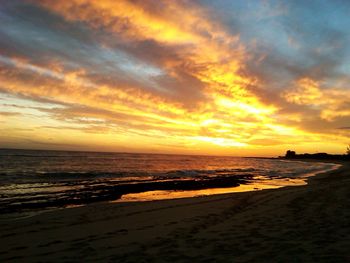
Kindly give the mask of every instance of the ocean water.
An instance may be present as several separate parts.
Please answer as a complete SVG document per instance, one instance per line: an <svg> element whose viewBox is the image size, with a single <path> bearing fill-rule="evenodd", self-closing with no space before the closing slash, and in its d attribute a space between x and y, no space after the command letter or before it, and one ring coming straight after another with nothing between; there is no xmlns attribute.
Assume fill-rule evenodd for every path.
<svg viewBox="0 0 350 263"><path fill-rule="evenodd" d="M120 153L73 152L63 151L12 150L4 149L0 151L0 214L36 211L53 208L81 205L101 201L140 201L184 197L229 192L264 189L284 186L305 184L305 177L326 170L333 169L336 165L321 163L309 163L272 159L245 158L231 157L150 154Z"/></svg>

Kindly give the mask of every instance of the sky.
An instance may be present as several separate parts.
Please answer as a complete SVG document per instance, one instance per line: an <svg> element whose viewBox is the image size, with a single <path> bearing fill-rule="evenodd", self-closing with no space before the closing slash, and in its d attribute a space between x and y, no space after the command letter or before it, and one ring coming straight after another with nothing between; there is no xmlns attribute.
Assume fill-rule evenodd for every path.
<svg viewBox="0 0 350 263"><path fill-rule="evenodd" d="M13 148L129 152L248 156L281 156L289 149L299 152L316 152L345 153L346 145L350 143L350 15L350 1L316 1L182 0L117 0L67 0L62 1L46 0L0 0L0 148Z"/></svg>

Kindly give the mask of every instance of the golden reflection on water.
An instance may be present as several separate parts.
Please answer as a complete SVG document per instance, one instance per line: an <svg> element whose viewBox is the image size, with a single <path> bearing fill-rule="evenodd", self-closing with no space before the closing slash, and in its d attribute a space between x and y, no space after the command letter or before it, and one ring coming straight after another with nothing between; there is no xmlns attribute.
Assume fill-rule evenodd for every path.
<svg viewBox="0 0 350 263"><path fill-rule="evenodd" d="M150 191L139 193L135 193L123 195L119 200L111 201L111 203L126 202L152 201L158 200L173 199L195 197L213 195L218 194L235 193L239 192L256 191L267 189L273 189L280 188L286 186L298 186L307 184L305 179L287 179L271 180L262 180L249 184L241 185L237 187L223 188L217 188L207 189L188 191L181 191L177 190L169 191L160 190Z"/></svg>

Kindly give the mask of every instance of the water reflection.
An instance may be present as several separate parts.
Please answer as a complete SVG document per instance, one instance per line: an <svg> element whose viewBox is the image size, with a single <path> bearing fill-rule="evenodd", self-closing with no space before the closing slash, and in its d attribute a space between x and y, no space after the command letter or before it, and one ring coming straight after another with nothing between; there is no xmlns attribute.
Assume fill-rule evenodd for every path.
<svg viewBox="0 0 350 263"><path fill-rule="evenodd" d="M275 189L287 186L298 186L307 184L305 179L292 179L284 178L286 179L272 180L261 180L261 181L229 188L218 188L206 189L190 191L149 191L140 193L136 193L123 195L120 199L112 201L112 203L128 202L151 201L184 198L196 197L212 195L243 192L252 191L257 191L267 189Z"/></svg>

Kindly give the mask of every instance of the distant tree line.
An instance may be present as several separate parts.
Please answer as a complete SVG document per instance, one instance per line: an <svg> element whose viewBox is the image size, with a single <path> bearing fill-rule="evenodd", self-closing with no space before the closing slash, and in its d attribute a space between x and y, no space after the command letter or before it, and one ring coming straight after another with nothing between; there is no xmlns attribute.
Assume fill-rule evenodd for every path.
<svg viewBox="0 0 350 263"><path fill-rule="evenodd" d="M342 154L337 154L319 153L311 154L307 153L301 154L297 154L295 151L289 150L286 152L285 156L280 157L282 158L289 159L311 159L330 160L346 160L350 161L350 145L347 147L346 154L340 155Z"/></svg>

